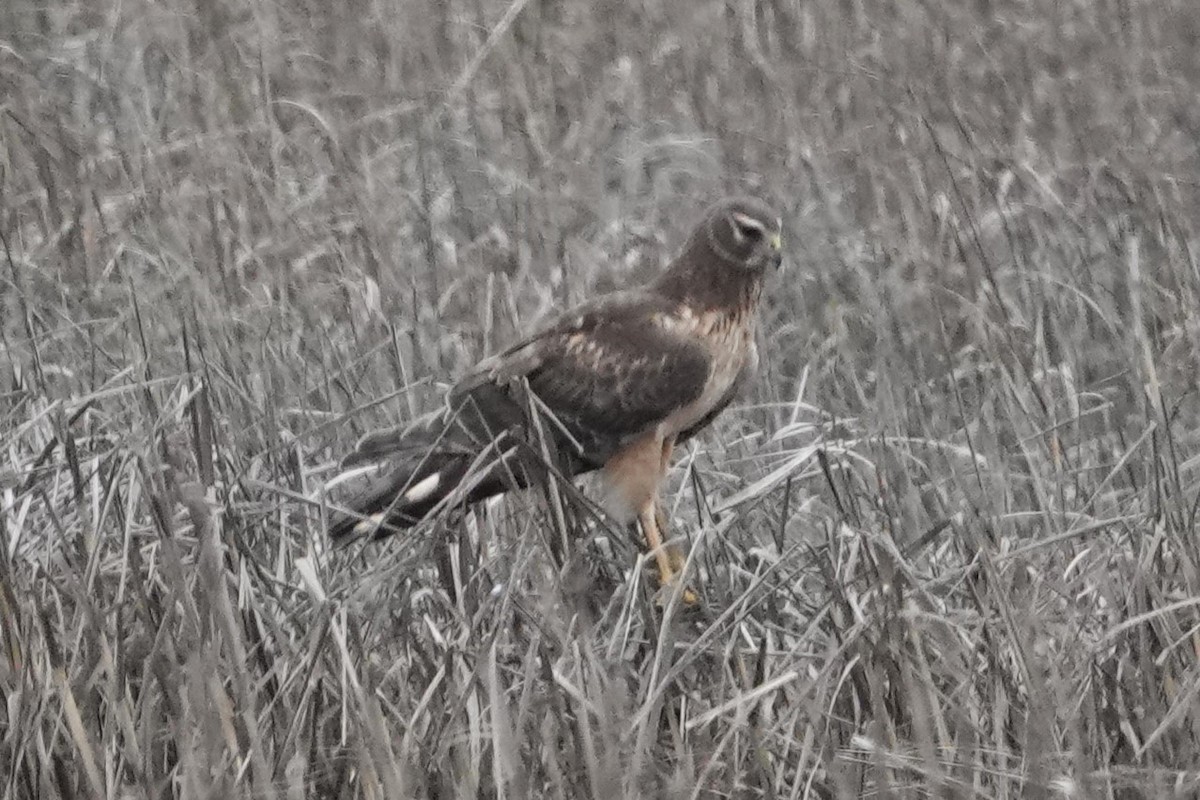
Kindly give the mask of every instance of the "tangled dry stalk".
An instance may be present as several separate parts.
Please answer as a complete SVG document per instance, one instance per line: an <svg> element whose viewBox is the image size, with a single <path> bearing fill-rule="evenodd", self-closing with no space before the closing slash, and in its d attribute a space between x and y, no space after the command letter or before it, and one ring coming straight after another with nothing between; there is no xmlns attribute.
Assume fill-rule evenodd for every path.
<svg viewBox="0 0 1200 800"><path fill-rule="evenodd" d="M375 3L10 0L0 6L0 651L0 777L6 797L716 797L1191 798L1200 786L1200 558L1196 526L1200 457L1197 138L1200 22L1189 2L711 2L539 0ZM570 487L552 486L363 550L329 552L310 498L334 459L366 425L405 419L437 402L441 382L562 304L651 275L707 200L730 189L756 191L786 210L791 268L769 296L757 392L686 453L672 476L674 529L685 533L703 609L657 605L634 540L595 524Z"/></svg>

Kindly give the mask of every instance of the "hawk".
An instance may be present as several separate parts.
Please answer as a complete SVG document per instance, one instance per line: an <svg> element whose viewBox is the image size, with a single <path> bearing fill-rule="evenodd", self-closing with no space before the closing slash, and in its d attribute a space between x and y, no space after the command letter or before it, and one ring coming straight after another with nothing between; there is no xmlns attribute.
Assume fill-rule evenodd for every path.
<svg viewBox="0 0 1200 800"><path fill-rule="evenodd" d="M348 488L328 528L334 541L367 535L378 537L409 527L450 505L468 505L511 489L528 487L548 474L547 452L555 453L553 468L571 476L601 470L601 507L621 525L639 521L664 585L671 583L683 565L679 556L665 548L657 498L675 446L711 424L757 367L756 318L765 275L781 263L781 219L764 202L748 198L726 199L711 207L672 263L646 286L601 296L570 310L539 331L479 363L450 392L444 407L405 427L367 434L343 461L344 472L325 485Z"/></svg>

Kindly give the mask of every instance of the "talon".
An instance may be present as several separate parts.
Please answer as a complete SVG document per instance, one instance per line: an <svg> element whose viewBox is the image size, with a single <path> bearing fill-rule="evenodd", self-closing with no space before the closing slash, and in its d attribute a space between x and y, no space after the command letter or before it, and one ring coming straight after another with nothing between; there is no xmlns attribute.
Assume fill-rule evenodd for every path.
<svg viewBox="0 0 1200 800"><path fill-rule="evenodd" d="M665 578L660 575L661 586L656 595L656 603L661 607L665 607L668 603L678 581L679 575L673 575ZM699 597L696 592L685 585L680 592L680 599L685 606L692 607L699 604Z"/></svg>
<svg viewBox="0 0 1200 800"><path fill-rule="evenodd" d="M658 568L660 589L657 596L657 601L660 606L666 606L671 593L680 581L685 565L685 557L677 548L662 544L655 551ZM693 606L699 604L699 597L693 589L685 585L681 592L681 599L686 606Z"/></svg>

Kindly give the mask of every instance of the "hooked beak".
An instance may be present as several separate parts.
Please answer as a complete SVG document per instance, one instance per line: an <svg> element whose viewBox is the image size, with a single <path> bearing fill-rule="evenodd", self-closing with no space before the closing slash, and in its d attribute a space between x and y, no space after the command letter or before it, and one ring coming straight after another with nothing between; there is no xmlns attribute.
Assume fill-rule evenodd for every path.
<svg viewBox="0 0 1200 800"><path fill-rule="evenodd" d="M783 259L782 246L782 234L777 232L771 236L769 243L773 252L772 254L771 263L774 269L777 270L781 267Z"/></svg>

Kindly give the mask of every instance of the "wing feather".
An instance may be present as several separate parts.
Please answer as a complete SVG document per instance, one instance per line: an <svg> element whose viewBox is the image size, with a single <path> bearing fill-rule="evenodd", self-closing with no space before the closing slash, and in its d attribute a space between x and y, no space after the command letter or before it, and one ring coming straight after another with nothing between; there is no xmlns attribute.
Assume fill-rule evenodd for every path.
<svg viewBox="0 0 1200 800"><path fill-rule="evenodd" d="M601 464L621 445L667 418L672 412L697 400L704 391L712 359L702 343L680 331L679 326L659 324L661 317L675 312L670 301L645 292L620 293L574 310L540 332L484 361L456 387L455 394L471 393L485 384L504 385L519 378L527 380L531 389L582 446L586 460Z"/></svg>

